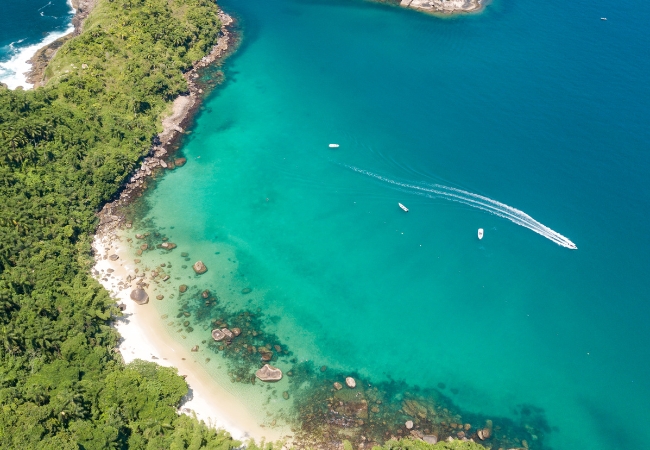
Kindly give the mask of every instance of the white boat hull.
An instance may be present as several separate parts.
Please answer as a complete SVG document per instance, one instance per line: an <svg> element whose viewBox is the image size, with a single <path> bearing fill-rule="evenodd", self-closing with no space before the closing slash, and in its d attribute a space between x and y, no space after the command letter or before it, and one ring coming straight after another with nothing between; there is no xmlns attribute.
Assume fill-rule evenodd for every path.
<svg viewBox="0 0 650 450"><path fill-rule="evenodd" d="M478 231L478 238L479 240L483 239L484 234L484 230L481 228L479 228Z"/></svg>
<svg viewBox="0 0 650 450"><path fill-rule="evenodd" d="M398 203L399 207L405 212L408 212L409 211L407 207L400 203Z"/></svg>

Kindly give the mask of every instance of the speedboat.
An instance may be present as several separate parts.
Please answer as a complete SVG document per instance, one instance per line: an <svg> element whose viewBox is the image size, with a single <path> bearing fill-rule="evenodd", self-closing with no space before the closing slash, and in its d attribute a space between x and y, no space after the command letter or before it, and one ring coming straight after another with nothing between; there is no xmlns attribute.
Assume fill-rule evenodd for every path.
<svg viewBox="0 0 650 450"><path fill-rule="evenodd" d="M329 144L329 148L338 148L339 146L339 144L337 144L331 143L333 144Z"/></svg>
<svg viewBox="0 0 650 450"><path fill-rule="evenodd" d="M603 21L607 21L607 18L605 17L601 17L602 22Z"/></svg>
<svg viewBox="0 0 650 450"><path fill-rule="evenodd" d="M398 203L399 207L405 212L408 212L409 211L408 208L401 203Z"/></svg>
<svg viewBox="0 0 650 450"><path fill-rule="evenodd" d="M484 234L484 230L481 228L479 228L478 231L478 239L481 240L483 238Z"/></svg>

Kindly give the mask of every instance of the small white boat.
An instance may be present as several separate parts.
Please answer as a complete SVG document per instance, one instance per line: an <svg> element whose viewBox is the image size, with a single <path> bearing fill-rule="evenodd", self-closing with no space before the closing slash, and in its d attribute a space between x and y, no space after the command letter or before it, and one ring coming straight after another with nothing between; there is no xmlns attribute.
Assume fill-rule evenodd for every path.
<svg viewBox="0 0 650 450"><path fill-rule="evenodd" d="M408 212L409 211L408 208L401 203L398 203L399 207L405 212Z"/></svg>
<svg viewBox="0 0 650 450"><path fill-rule="evenodd" d="M339 144L337 144L331 143L333 144L329 144L329 148L339 148Z"/></svg>
<svg viewBox="0 0 650 450"><path fill-rule="evenodd" d="M605 17L601 17L602 22L603 21L607 21L607 18Z"/></svg>
<svg viewBox="0 0 650 450"><path fill-rule="evenodd" d="M481 228L479 228L478 231L478 239L481 240L483 238L484 234L484 230Z"/></svg>

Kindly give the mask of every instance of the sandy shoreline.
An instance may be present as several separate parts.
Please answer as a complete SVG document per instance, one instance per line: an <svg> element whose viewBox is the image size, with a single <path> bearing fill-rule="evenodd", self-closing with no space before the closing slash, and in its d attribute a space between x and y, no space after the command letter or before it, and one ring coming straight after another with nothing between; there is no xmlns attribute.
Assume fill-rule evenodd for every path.
<svg viewBox="0 0 650 450"><path fill-rule="evenodd" d="M126 364L136 359L154 362L163 366L177 368L179 374L185 376L190 390L190 398L181 405L179 412L196 415L198 419L205 421L208 425L226 430L236 439L244 441L252 438L258 441L279 441L288 431L277 428L262 428L248 408L241 400L218 384L201 366L198 361L205 356L198 353L192 353L170 337L152 302L157 300L151 298L147 305L138 305L129 298L130 292L135 286L136 281L128 282L128 275L133 274L137 264L129 260L128 250L114 233L104 236L96 235L93 244L96 256L96 262L92 273L117 302L124 305L123 317L117 319L113 324L121 336L118 349ZM107 257L111 255L116 255L120 258L114 261Z"/></svg>

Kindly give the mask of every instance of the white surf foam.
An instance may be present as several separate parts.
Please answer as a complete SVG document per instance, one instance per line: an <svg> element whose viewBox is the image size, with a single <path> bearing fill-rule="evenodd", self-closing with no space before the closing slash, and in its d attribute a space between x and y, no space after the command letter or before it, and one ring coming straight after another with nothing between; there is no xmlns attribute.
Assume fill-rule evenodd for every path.
<svg viewBox="0 0 650 450"><path fill-rule="evenodd" d="M433 198L442 198L464 204L490 213L509 220L517 224L527 228L543 236L561 246L571 249L577 249L576 245L566 237L537 221L527 214L520 210L484 196L459 189L438 184L425 184L419 185L409 184L390 179L368 171L351 166L345 166L356 172L360 173L404 189L408 192Z"/></svg>
<svg viewBox="0 0 650 450"><path fill-rule="evenodd" d="M34 86L27 81L27 74L31 68L29 61L36 53L39 49L74 31L75 30L71 22L65 31L55 31L46 35L43 40L38 43L22 47L19 45L24 39L11 43L9 47L13 50L13 54L9 60L4 62L0 62L0 82L4 83L11 89L16 89L19 85L26 89L30 89ZM71 0L67 0L71 10L71 19L76 11L72 5Z"/></svg>

